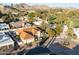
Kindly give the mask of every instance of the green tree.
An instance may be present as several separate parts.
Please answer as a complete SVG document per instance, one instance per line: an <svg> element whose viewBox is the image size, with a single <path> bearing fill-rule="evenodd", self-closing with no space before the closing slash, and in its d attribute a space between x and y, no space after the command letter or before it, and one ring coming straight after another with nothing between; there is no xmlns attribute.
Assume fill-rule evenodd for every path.
<svg viewBox="0 0 79 59"><path fill-rule="evenodd" d="M63 29L61 25L58 24L55 29L56 33L56 35L60 35L60 33L61 33Z"/></svg>
<svg viewBox="0 0 79 59"><path fill-rule="evenodd" d="M29 14L28 12L29 22L33 22L35 17L36 17L36 13L32 12L30 13Z"/></svg>
<svg viewBox="0 0 79 59"><path fill-rule="evenodd" d="M73 28L74 24L75 23L71 20L66 20L65 23L65 25L66 23L69 28Z"/></svg>
<svg viewBox="0 0 79 59"><path fill-rule="evenodd" d="M47 24L44 22L43 21L40 27L44 30L46 30L47 27L48 29L48 24Z"/></svg>
<svg viewBox="0 0 79 59"><path fill-rule="evenodd" d="M49 28L47 28L46 31L50 37L56 36L54 35L56 34L55 31Z"/></svg>
<svg viewBox="0 0 79 59"><path fill-rule="evenodd" d="M50 16L48 22L51 23L55 23L56 17L57 16L52 16L54 15Z"/></svg>
<svg viewBox="0 0 79 59"><path fill-rule="evenodd" d="M72 38L74 33L72 28L69 28L67 32L68 33L68 37Z"/></svg>

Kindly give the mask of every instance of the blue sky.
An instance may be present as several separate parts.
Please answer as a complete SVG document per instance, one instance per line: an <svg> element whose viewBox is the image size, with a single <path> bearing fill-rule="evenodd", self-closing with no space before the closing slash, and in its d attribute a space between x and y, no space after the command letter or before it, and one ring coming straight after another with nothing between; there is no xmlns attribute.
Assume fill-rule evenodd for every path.
<svg viewBox="0 0 79 59"><path fill-rule="evenodd" d="M51 7L72 7L79 8L79 3L44 3L46 4L42 3L43 4L39 3L39 4L37 2L37 6L38 5L47 5ZM31 5L35 5L36 3L34 4Z"/></svg>
<svg viewBox="0 0 79 59"><path fill-rule="evenodd" d="M79 8L79 3L27 3L25 4L34 5L47 5L51 7L72 7ZM5 3L8 5L10 5L10 3Z"/></svg>

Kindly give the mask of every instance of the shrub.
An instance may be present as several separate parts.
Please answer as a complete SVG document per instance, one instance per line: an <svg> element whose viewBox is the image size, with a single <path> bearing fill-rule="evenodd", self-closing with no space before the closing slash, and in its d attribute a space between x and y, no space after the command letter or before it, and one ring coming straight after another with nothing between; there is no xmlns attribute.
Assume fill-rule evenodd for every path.
<svg viewBox="0 0 79 59"><path fill-rule="evenodd" d="M26 43L25 45L29 46L30 48L32 45L32 43Z"/></svg>

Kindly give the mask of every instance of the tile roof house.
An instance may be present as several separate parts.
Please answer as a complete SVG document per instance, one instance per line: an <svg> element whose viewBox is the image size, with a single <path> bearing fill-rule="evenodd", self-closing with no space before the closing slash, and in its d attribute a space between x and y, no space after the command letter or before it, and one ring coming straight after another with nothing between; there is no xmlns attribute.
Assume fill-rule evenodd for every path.
<svg viewBox="0 0 79 59"><path fill-rule="evenodd" d="M16 34L20 36L20 37L24 44L25 43L29 43L33 41L34 41L34 37L33 36L29 34L24 31L22 30L24 29L20 29L16 31Z"/></svg>
<svg viewBox="0 0 79 59"><path fill-rule="evenodd" d="M16 22L11 22L10 24L11 28L17 28L24 27L24 21L18 21Z"/></svg>
<svg viewBox="0 0 79 59"><path fill-rule="evenodd" d="M30 32L34 35L36 35L40 37L40 30L38 28L34 27L29 27L31 28L24 28L24 31L29 32Z"/></svg>
<svg viewBox="0 0 79 59"><path fill-rule="evenodd" d="M35 35L40 36L40 32L38 31L34 28L23 28L25 29L20 29L16 30L16 34L19 35L20 35L20 37L23 42L24 43L28 43L33 42L35 37L33 36Z"/></svg>

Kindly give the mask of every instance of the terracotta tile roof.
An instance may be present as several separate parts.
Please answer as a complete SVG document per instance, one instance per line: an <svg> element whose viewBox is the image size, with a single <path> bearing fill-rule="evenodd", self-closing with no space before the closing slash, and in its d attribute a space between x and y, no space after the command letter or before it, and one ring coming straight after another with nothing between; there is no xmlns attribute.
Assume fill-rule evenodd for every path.
<svg viewBox="0 0 79 59"><path fill-rule="evenodd" d="M24 28L24 31L29 32L30 32L35 35L36 34L38 34L36 33L40 30L39 29L34 27L29 27L31 28Z"/></svg>
<svg viewBox="0 0 79 59"><path fill-rule="evenodd" d="M19 27L23 26L24 22L22 21L16 21L18 22L13 22L9 24L13 26L15 27Z"/></svg>
<svg viewBox="0 0 79 59"><path fill-rule="evenodd" d="M34 37L28 33L24 31L22 30L24 29L18 29L20 30L15 31L19 33L21 39L22 38L24 40L26 40Z"/></svg>
<svg viewBox="0 0 79 59"><path fill-rule="evenodd" d="M31 28L25 28L16 30L17 33L19 33L20 37L21 38L25 40L32 38L34 38L34 34L35 35L38 33L39 29L34 27L29 27Z"/></svg>

